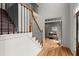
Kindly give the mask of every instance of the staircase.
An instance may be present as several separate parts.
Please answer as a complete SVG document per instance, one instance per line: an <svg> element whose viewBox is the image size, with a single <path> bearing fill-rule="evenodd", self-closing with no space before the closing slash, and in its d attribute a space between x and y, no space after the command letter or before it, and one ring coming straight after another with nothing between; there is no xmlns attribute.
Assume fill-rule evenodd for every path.
<svg viewBox="0 0 79 59"><path fill-rule="evenodd" d="M33 42L34 44L38 45L39 47L42 47L42 44L43 44L43 40L42 40L43 38L42 37L43 36L43 31L41 30L40 24L38 24L38 21L37 21L38 19L36 19L36 17L39 17L35 15L35 12L31 8L27 8L27 6L23 4L20 4L18 5L16 4L17 6L15 8L18 6L18 9L17 9L18 11L17 14L18 14L18 17L17 17L18 18L18 29L19 29L18 32L17 31L14 33L14 30L13 31L14 34L12 35L13 36L13 35L16 35L16 33L20 34L20 35L23 36L21 35L22 33L30 33L29 31L28 32L26 32L23 30L24 28L23 29L24 21L25 19L23 17L25 17L26 15L24 16L24 13L23 10L25 10L25 9L21 9L21 8L26 8L28 12L28 15L29 15L29 12L32 12L30 14L32 16L32 32L31 33L32 33L32 39L31 40L29 39L29 41ZM10 22L13 22L11 24L15 25L14 21L10 19ZM30 20L30 16L28 16L28 18L27 21L29 21ZM10 33L7 34L11 36ZM15 40L12 40L12 41L10 40L11 42ZM7 22L8 25L9 21ZM10 28L10 26L7 27ZM21 20L22 22L20 22ZM30 25L30 24L27 24ZM20 18L20 17L22 17ZM13 27L14 28L14 26ZM6 36L8 36L6 35ZM11 43L9 42L9 43ZM5 4L6 5L6 4ZM8 6L8 5L7 5ZM20 10L19 9L20 9ZM10 12L9 13L10 13ZM22 13L22 14L21 13ZM14 16L15 16L15 15ZM22 20L23 20L23 21ZM23 22L23 23L22 23ZM9 24L10 25L10 24ZM1 26L1 25L0 25ZM12 27L12 26L11 26ZM21 29L22 29L22 30ZM21 30L21 31L20 31ZM2 35L2 34L1 34ZM8 38L7 38L8 39ZM10 39L10 38L9 39ZM13 39L13 38L12 38ZM9 41L9 40L8 41ZM28 42L27 43L28 43Z"/></svg>
<svg viewBox="0 0 79 59"><path fill-rule="evenodd" d="M32 22L32 29L33 37L36 37L35 41L37 41L41 46L43 42L42 38L43 40L43 33L38 24L36 20L39 20L34 18L34 20ZM34 17L34 16L33 15L33 17Z"/></svg>
<svg viewBox="0 0 79 59"><path fill-rule="evenodd" d="M42 47L43 39L42 41L43 37L43 32L40 27L40 24L38 22L38 17L39 17L37 13L36 11L35 13L34 6L32 10L32 3L31 5L29 4L19 4L20 7L20 5L27 9L29 14L28 17L29 21L28 19L29 23L29 27L28 30L29 28L28 32L32 32L32 37L36 39L34 40L39 43L37 44L40 44Z"/></svg>

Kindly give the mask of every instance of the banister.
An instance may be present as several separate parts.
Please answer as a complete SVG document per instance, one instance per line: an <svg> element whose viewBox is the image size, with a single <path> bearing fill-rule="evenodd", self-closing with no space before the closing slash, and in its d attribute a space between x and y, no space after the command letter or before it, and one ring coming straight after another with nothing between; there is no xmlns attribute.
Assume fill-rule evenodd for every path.
<svg viewBox="0 0 79 59"><path fill-rule="evenodd" d="M31 7L32 6L28 7L25 5L21 3L20 4L22 5L26 8L30 10L28 11L32 11L31 12L33 19L37 25L38 28L41 33L42 31L40 28L40 27L37 22L34 16L33 11L31 8Z"/></svg>
<svg viewBox="0 0 79 59"><path fill-rule="evenodd" d="M31 13L34 20L40 32L42 32L42 31L39 26L33 14L33 11L31 9Z"/></svg>

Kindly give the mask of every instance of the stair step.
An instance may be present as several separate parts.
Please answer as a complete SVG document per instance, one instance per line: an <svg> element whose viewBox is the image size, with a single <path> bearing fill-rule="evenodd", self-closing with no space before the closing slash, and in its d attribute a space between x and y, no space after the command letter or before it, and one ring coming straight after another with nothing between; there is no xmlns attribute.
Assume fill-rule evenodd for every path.
<svg viewBox="0 0 79 59"><path fill-rule="evenodd" d="M36 41L36 37L32 37L34 38L31 40L33 40L35 44L37 44L41 47L40 43L39 43L37 39Z"/></svg>

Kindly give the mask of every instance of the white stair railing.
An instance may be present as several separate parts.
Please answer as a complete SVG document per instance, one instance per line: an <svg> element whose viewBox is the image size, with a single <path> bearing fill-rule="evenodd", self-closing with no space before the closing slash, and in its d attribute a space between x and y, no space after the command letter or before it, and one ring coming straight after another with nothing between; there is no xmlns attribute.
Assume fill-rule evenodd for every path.
<svg viewBox="0 0 79 59"><path fill-rule="evenodd" d="M28 32L30 30L29 27L30 24L32 28L31 28L31 30L33 34L33 37L36 37L36 39L38 41L38 43L41 43L42 44L43 40L42 40L42 34L41 33L42 33L42 31L37 21L38 19L36 19L36 15L35 12L31 9L31 6L29 7L26 6L26 4L19 4L20 6L24 6L22 8L24 7L26 9L28 10L28 19L27 19L28 20ZM19 27L20 27L20 25L22 24L22 22L25 22L23 20L20 20L20 22L18 24L19 24ZM35 23L35 26L33 26L33 21ZM35 31L37 32L37 34L34 34ZM33 28L35 27L35 30L33 31ZM23 28L19 28L19 29L23 29ZM30 23L31 20L31 23ZM37 27L37 29L36 28ZM20 16L19 16L20 17ZM21 18L20 18L21 19ZM19 20L19 19L18 19ZM36 27L35 26L36 26Z"/></svg>

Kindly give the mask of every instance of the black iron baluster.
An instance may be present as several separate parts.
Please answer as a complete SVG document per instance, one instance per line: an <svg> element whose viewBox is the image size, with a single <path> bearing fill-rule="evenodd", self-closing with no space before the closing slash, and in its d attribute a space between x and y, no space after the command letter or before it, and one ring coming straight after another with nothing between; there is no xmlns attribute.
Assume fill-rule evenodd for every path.
<svg viewBox="0 0 79 59"><path fill-rule="evenodd" d="M1 36L3 34L2 27L2 2L1 5Z"/></svg>
<svg viewBox="0 0 79 59"><path fill-rule="evenodd" d="M14 24L15 20L15 14L13 13L14 18L13 21L13 35L15 31L15 22ZM15 11L15 7L14 5L13 12Z"/></svg>
<svg viewBox="0 0 79 59"><path fill-rule="evenodd" d="M25 5L24 7L24 34L25 32Z"/></svg>
<svg viewBox="0 0 79 59"><path fill-rule="evenodd" d="M13 35L15 31L15 25L13 23Z"/></svg>
<svg viewBox="0 0 79 59"><path fill-rule="evenodd" d="M8 18L8 35L9 33L9 11L8 7L9 9L9 4L7 2L7 8L8 16L7 20Z"/></svg>
<svg viewBox="0 0 79 59"><path fill-rule="evenodd" d="M29 15L28 11L29 13L29 9L27 7L27 32L29 32L28 28L29 29L28 25L29 27L29 22L28 24L29 20L28 13Z"/></svg>
<svg viewBox="0 0 79 59"><path fill-rule="evenodd" d="M21 5L21 34L22 32L22 3Z"/></svg>

